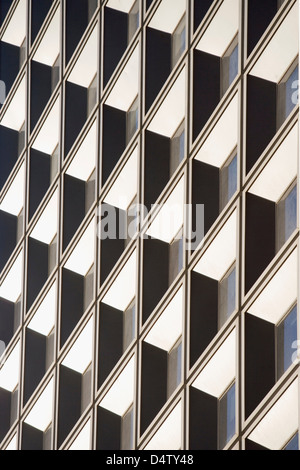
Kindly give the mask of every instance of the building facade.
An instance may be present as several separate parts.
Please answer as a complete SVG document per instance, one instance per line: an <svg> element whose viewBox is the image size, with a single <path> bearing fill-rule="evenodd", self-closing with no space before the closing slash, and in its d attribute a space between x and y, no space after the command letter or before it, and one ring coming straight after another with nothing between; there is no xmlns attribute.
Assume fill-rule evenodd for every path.
<svg viewBox="0 0 300 470"><path fill-rule="evenodd" d="M0 12L0 449L175 450L299 450L299 316L297 305L299 290L299 125L298 91L299 5L297 0L0 0Z"/></svg>

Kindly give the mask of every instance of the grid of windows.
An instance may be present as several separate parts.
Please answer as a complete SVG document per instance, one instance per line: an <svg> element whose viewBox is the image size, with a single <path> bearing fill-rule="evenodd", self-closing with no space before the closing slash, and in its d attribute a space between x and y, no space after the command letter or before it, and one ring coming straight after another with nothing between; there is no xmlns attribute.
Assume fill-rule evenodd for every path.
<svg viewBox="0 0 300 470"><path fill-rule="evenodd" d="M298 0L42 0L0 0L0 449L184 449L215 450L298 449L299 413L298 307L299 268L298 145Z"/></svg>

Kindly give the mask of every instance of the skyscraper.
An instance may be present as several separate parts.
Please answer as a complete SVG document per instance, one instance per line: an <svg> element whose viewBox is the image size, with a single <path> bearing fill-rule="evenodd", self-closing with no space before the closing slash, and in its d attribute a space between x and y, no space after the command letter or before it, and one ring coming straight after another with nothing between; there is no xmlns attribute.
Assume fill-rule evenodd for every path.
<svg viewBox="0 0 300 470"><path fill-rule="evenodd" d="M299 122L298 112L299 3L291 0L0 0L0 448L4 449L205 450L299 449L299 316L297 306L299 287Z"/></svg>

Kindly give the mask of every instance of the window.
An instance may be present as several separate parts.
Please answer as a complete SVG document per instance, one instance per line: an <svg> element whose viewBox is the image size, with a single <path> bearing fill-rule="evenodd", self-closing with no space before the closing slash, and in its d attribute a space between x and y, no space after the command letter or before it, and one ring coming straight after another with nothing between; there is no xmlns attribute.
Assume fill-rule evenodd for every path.
<svg viewBox="0 0 300 470"><path fill-rule="evenodd" d="M138 127L138 97L136 97L132 104L127 112L127 143L130 143L129 142L135 133Z"/></svg>
<svg viewBox="0 0 300 470"><path fill-rule="evenodd" d="M277 127L279 128L290 114L294 108L298 103L298 86L299 74L298 65L293 64L285 75L281 81L278 86L278 93L277 98L278 102L277 104L278 108L277 113Z"/></svg>
<svg viewBox="0 0 300 470"><path fill-rule="evenodd" d="M237 189L237 154L235 150L220 170L220 210L223 210L226 205L230 200L235 193Z"/></svg>
<svg viewBox="0 0 300 470"><path fill-rule="evenodd" d="M233 436L234 436L235 432L235 382L230 387L220 399L219 402L219 449L223 449Z"/></svg>
<svg viewBox="0 0 300 470"><path fill-rule="evenodd" d="M135 336L135 317L136 313L135 298L134 298L124 312L123 327L123 351L125 351L129 345L130 345Z"/></svg>
<svg viewBox="0 0 300 470"><path fill-rule="evenodd" d="M170 397L173 392L181 382L182 372L182 365L181 361L182 353L182 338L180 338L175 344L171 350L168 355L168 367L167 390L167 396Z"/></svg>
<svg viewBox="0 0 300 470"><path fill-rule="evenodd" d="M219 329L223 326L235 309L236 303L236 270L234 264L226 274L223 279L219 283L218 308L219 322Z"/></svg>
<svg viewBox="0 0 300 470"><path fill-rule="evenodd" d="M170 177L174 173L176 169L184 158L185 152L185 126L184 121L183 121L178 128L172 138L171 143L170 169Z"/></svg>
<svg viewBox="0 0 300 470"><path fill-rule="evenodd" d="M276 223L277 227L276 234L276 239L277 251L281 250L280 249L293 233L297 226L297 187L294 183L286 192L280 200L277 205L276 212Z"/></svg>
<svg viewBox="0 0 300 470"><path fill-rule="evenodd" d="M285 318L278 324L277 329L276 341L277 353L277 379L279 379L289 367L292 363L292 357L295 350L293 348L293 344L297 339L297 308L295 305Z"/></svg>
<svg viewBox="0 0 300 470"><path fill-rule="evenodd" d="M128 44L129 44L139 26L139 0L137 0L129 12L128 17Z"/></svg>
<svg viewBox="0 0 300 470"><path fill-rule="evenodd" d="M174 67L186 48L186 40L185 15L184 15L175 30L172 37L172 66Z"/></svg>
<svg viewBox="0 0 300 470"><path fill-rule="evenodd" d="M174 280L183 267L183 228L181 228L170 244L169 249L169 285L171 285Z"/></svg>
<svg viewBox="0 0 300 470"><path fill-rule="evenodd" d="M87 90L87 114L88 116L96 104L97 98L97 74L95 74L95 75Z"/></svg>
<svg viewBox="0 0 300 470"><path fill-rule="evenodd" d="M298 450L299 444L299 440L298 433L296 433L292 438L286 445L283 450Z"/></svg>
<svg viewBox="0 0 300 470"><path fill-rule="evenodd" d="M221 59L221 96L223 96L234 80L238 73L238 37L237 35Z"/></svg>
<svg viewBox="0 0 300 470"><path fill-rule="evenodd" d="M125 239L125 247L129 244L137 230L138 226L137 202L137 197L136 195L128 207L127 212L127 217L125 231L126 229L125 235L124 233Z"/></svg>
<svg viewBox="0 0 300 470"><path fill-rule="evenodd" d="M122 418L121 427L121 450L128 450L133 449L134 445L133 439L134 433L134 418L133 403L128 410Z"/></svg>

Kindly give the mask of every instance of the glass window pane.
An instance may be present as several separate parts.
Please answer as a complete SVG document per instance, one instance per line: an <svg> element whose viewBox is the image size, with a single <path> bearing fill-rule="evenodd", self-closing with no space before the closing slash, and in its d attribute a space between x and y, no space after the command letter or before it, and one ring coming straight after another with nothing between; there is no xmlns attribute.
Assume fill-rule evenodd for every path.
<svg viewBox="0 0 300 470"><path fill-rule="evenodd" d="M138 127L138 98L137 96L127 113L127 143L129 142L135 133Z"/></svg>
<svg viewBox="0 0 300 470"><path fill-rule="evenodd" d="M236 270L234 269L219 283L219 300L218 298L219 306L219 328L221 328L225 323L235 309L236 301Z"/></svg>
<svg viewBox="0 0 300 470"><path fill-rule="evenodd" d="M298 66L297 66L288 79L286 83L285 109L285 117L288 117L291 112L294 108L297 103L298 89Z"/></svg>
<svg viewBox="0 0 300 470"><path fill-rule="evenodd" d="M229 87L233 81L234 80L238 73L238 44L234 49L230 56L229 61Z"/></svg>
<svg viewBox="0 0 300 470"><path fill-rule="evenodd" d="M237 154L233 158L228 161L220 171L220 210L223 210L232 197L235 193L237 189Z"/></svg>
<svg viewBox="0 0 300 470"><path fill-rule="evenodd" d="M298 442L298 432L289 442L285 447L284 450L298 450L299 443Z"/></svg>
<svg viewBox="0 0 300 470"><path fill-rule="evenodd" d="M277 250L279 250L289 238L296 228L297 226L297 186L294 186L288 194L283 197L279 202L277 206Z"/></svg>
<svg viewBox="0 0 300 470"><path fill-rule="evenodd" d="M235 383L229 389L225 395L220 399L219 406L219 449L223 449L225 446L234 435L235 433Z"/></svg>
<svg viewBox="0 0 300 470"><path fill-rule="evenodd" d="M277 377L280 378L284 372L288 369L292 362L292 358L294 351L292 347L293 342L297 340L297 307L295 306L283 321L278 325L277 336Z"/></svg>
<svg viewBox="0 0 300 470"><path fill-rule="evenodd" d="M295 186L291 191L286 198L285 203L285 239L287 240L296 228L297 224L297 187Z"/></svg>
<svg viewBox="0 0 300 470"><path fill-rule="evenodd" d="M173 392L181 382L182 367L181 362L182 348L182 344L181 340L172 348L168 356L168 366L167 389L167 396L170 397Z"/></svg>
<svg viewBox="0 0 300 470"><path fill-rule="evenodd" d="M186 38L185 19L185 15L175 30L173 34L172 45L172 60L173 68L185 50L186 46Z"/></svg>

